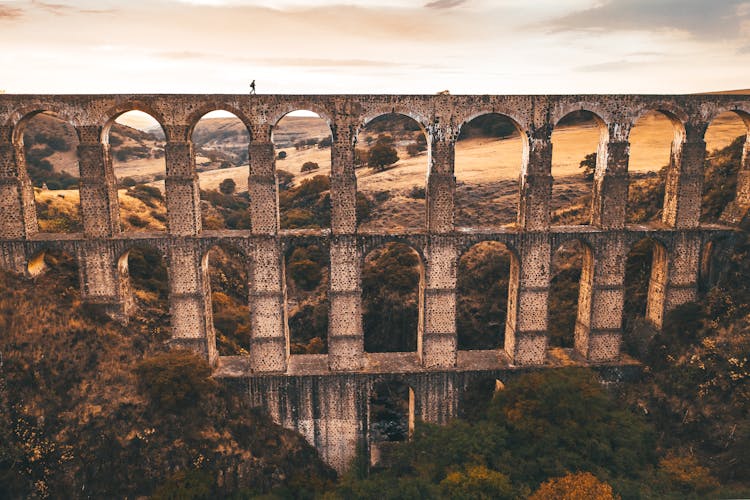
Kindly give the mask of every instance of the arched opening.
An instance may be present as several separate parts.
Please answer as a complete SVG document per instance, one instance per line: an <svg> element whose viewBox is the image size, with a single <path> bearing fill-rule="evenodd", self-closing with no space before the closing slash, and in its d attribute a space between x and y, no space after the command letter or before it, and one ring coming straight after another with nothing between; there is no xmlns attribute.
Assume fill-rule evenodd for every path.
<svg viewBox="0 0 750 500"><path fill-rule="evenodd" d="M415 403L414 392L405 382L397 380L375 382L370 399L369 431L370 441L370 459L371 465L388 464L389 443L402 442L410 438L413 433L415 420Z"/></svg>
<svg viewBox="0 0 750 500"><path fill-rule="evenodd" d="M666 174L670 164L672 152L679 148L684 136L684 128L678 120L665 112L657 111L650 111L639 118L632 128L629 136L630 152L628 167L628 196L625 215L627 223L641 223L661 220L664 206Z"/></svg>
<svg viewBox="0 0 750 500"><path fill-rule="evenodd" d="M493 377L481 377L470 381L460 396L460 409L462 418L469 421L474 422L478 421L486 417L487 411L494 396L505 388L505 384L500 380Z"/></svg>
<svg viewBox="0 0 750 500"><path fill-rule="evenodd" d="M57 248L48 248L39 252L29 259L27 266L29 276L46 281L53 287L64 291L64 294L74 293L79 295L80 285L79 267L77 260L64 250ZM37 283L38 287L44 285Z"/></svg>
<svg viewBox="0 0 750 500"><path fill-rule="evenodd" d="M171 332L169 298L169 284L168 273L164 258L160 251L145 245L135 245L123 254L118 261L118 267L121 283L126 295L132 302L127 309L132 309L147 329L149 334L162 341L168 340Z"/></svg>
<svg viewBox="0 0 750 500"><path fill-rule="evenodd" d="M551 138L553 144L551 173L553 177L552 196L550 207L550 224L555 225L580 225L591 224L592 189L598 151L600 143L608 141L606 125L598 116L586 109L567 114L555 125Z"/></svg>
<svg viewBox="0 0 750 500"><path fill-rule="evenodd" d="M226 111L213 111L204 115L196 124L189 136L193 144L195 163L200 185L202 228L206 230L235 229L250 229L248 210L249 205L248 186L249 167L248 162L250 135L246 126L236 115Z"/></svg>
<svg viewBox="0 0 750 500"><path fill-rule="evenodd" d="M104 128L103 140L109 147L112 164L117 183L121 229L126 232L151 231L165 231L167 226L167 219L164 180L166 176L165 143L164 130L157 120L147 113L133 110L120 114Z"/></svg>
<svg viewBox="0 0 750 500"><path fill-rule="evenodd" d="M423 229L425 225L425 182L427 171L427 137L420 124L412 118L396 113L389 113L377 117L365 125L358 133L355 152L355 165L357 180L357 220L359 228L366 230L379 230L402 231L409 229Z"/></svg>
<svg viewBox="0 0 750 500"><path fill-rule="evenodd" d="M639 357L645 354L648 343L661 325L664 305L664 286L667 270L667 252L665 247L660 243L650 238L644 238L633 245L626 257L624 284L623 335L623 341L625 349L628 353Z"/></svg>
<svg viewBox="0 0 750 500"><path fill-rule="evenodd" d="M416 352L422 334L424 282L424 266L418 253L411 247L402 243L392 242L370 252L365 258L362 276L362 304L365 352Z"/></svg>
<svg viewBox="0 0 750 500"><path fill-rule="evenodd" d="M327 344L328 317L329 307L328 297L329 279L329 246L321 242L291 244L285 256L286 300L291 354L324 354L328 353Z"/></svg>
<svg viewBox="0 0 750 500"><path fill-rule="evenodd" d="M281 118L273 128L272 135L276 157L276 169L279 185L279 213L281 229L320 228L330 227L331 215L330 184L331 154L332 135L329 125L317 114L311 111L300 110L288 114Z"/></svg>
<svg viewBox="0 0 750 500"><path fill-rule="evenodd" d="M574 348L576 324L579 312L579 297L582 286L582 278L589 275L583 271L587 265L591 265L592 253L588 246L579 240L570 240L559 246L553 254L550 269L550 284L548 300L549 319L548 326L550 347Z"/></svg>
<svg viewBox="0 0 750 500"><path fill-rule="evenodd" d="M244 253L232 246L220 243L209 250L204 257L203 268L207 273L210 284L213 324L216 337L216 346L219 356L247 355L249 351L250 337L250 324L247 261Z"/></svg>
<svg viewBox="0 0 750 500"><path fill-rule="evenodd" d="M714 222L718 221L728 204L735 199L737 191L738 173L742 168L742 163L746 156L746 145L750 120L750 115L741 115L735 112L724 112L712 120L705 134L707 156L705 161L701 213L701 222Z"/></svg>
<svg viewBox="0 0 750 500"><path fill-rule="evenodd" d="M80 203L79 180L80 176L77 149L79 142L78 136L73 126L50 112L41 112L29 116L19 123L15 139L23 148L26 171L32 184L39 231L43 233L74 233L83 231L83 223Z"/></svg>
<svg viewBox="0 0 750 500"><path fill-rule="evenodd" d="M457 278L457 308L456 325L458 350L474 350L497 349L504 345L511 266L518 265L513 255L503 243L491 241L484 241L473 246L459 258Z"/></svg>
<svg viewBox="0 0 750 500"><path fill-rule="evenodd" d="M501 226L516 223L519 192L519 177L523 163L525 135L514 121L504 115L491 113L476 117L462 126L455 148L455 172L456 182L455 205L455 224L460 227L483 226Z"/></svg>

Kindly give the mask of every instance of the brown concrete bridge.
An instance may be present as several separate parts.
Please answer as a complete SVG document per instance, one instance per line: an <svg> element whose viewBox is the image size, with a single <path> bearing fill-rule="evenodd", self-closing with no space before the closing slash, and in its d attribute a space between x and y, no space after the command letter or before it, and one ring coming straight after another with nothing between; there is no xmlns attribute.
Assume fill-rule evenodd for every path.
<svg viewBox="0 0 750 500"><path fill-rule="evenodd" d="M369 396L376 381L395 378L405 380L412 389L412 413L426 421L445 422L460 410L458 393L471 379L481 376L502 377L519 370L559 364L548 356L547 308L552 250L567 240L579 240L585 249L575 335L575 352L579 363L607 367L623 366L620 350L626 256L632 245L646 237L656 242L646 317L660 327L665 311L697 298L699 271L708 243L731 233L732 227L699 224L706 129L714 118L727 110L737 113L750 127L750 96L726 95L659 96L647 95L471 96L327 95L0 95L0 266L27 275L42 271L40 257L46 249L59 248L77 257L83 300L103 304L113 316L126 320L132 306L127 264L127 251L140 244L158 249L167 260L173 345L195 349L217 366L217 374L243 386L254 403L266 409L279 423L301 431L333 466L342 470L368 435ZM375 117L394 112L414 118L426 132L429 154L426 187L426 217L422 230L403 234L375 234L358 231L355 212L357 181L353 164L357 132ZM517 223L511 229L486 228L479 219L469 228L454 225L454 151L461 126L488 112L506 116L516 125L523 143ZM329 125L332 133L331 178L332 219L330 228L316 231L280 230L273 130L282 117L294 110L316 111ZM361 307L361 272L364 254L388 241L404 241L418 252L424 265L417 350L412 353L364 353ZM216 109L232 112L246 125L251 137L249 152L250 231L202 231L198 183L191 134L200 117ZM160 123L166 134L166 174L167 232L146 234L121 232L116 184L108 140L109 128L118 116L133 109L147 112ZM80 200L84 232L65 235L39 233L32 186L26 171L22 133L27 119L40 112L51 112L74 126L79 138ZM512 258L504 349L490 351L458 351L456 337L456 265L463 252L480 241L501 241L511 250ZM302 239L324 241L330 250L328 355L290 356L286 311L283 255L286 247ZM550 226L552 129L567 114L583 109L594 114L600 127L590 226ZM654 110L670 118L675 130L661 222L647 225L625 224L628 183L629 133L638 118ZM249 277L250 353L248 357L219 357L216 349L207 266L207 252L218 243L229 243L243 252ZM735 200L727 212L727 222L750 207L750 147L746 140Z"/></svg>

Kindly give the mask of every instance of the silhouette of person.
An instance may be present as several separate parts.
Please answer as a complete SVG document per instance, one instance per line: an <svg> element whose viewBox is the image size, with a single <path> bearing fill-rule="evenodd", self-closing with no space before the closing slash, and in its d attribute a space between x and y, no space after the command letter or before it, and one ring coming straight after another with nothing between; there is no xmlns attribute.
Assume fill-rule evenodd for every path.
<svg viewBox="0 0 750 500"><path fill-rule="evenodd" d="M254 79L250 84L250 94L256 94L256 84Z"/></svg>

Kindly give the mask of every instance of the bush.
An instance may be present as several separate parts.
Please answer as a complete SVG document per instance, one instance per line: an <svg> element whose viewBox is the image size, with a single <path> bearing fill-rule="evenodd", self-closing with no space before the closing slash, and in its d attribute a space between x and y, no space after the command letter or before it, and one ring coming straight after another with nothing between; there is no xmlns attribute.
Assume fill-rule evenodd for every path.
<svg viewBox="0 0 750 500"><path fill-rule="evenodd" d="M592 474L588 472L581 472L573 474L568 474L562 477L554 478L548 480L542 484L536 492L529 497L529 500L570 499L612 500L620 497L614 495L612 488L609 484L600 481Z"/></svg>
<svg viewBox="0 0 750 500"><path fill-rule="evenodd" d="M130 188L128 187L133 187L138 183L132 177L124 177L120 183L121 186L123 187Z"/></svg>
<svg viewBox="0 0 750 500"><path fill-rule="evenodd" d="M219 188L220 192L226 195L229 195L234 193L236 189L236 184L234 180L230 178L226 178L220 183Z"/></svg>
<svg viewBox="0 0 750 500"><path fill-rule="evenodd" d="M283 160L286 159L287 155L286 151L279 151L277 155L277 159L279 160Z"/></svg>
<svg viewBox="0 0 750 500"><path fill-rule="evenodd" d="M317 263L307 259L290 262L289 269L290 275L296 284L306 291L314 290L319 284L322 278L321 266Z"/></svg>
<svg viewBox="0 0 750 500"><path fill-rule="evenodd" d="M319 167L318 163L309 161L303 164L301 168L301 172L306 172L315 170L319 169Z"/></svg>
<svg viewBox="0 0 750 500"><path fill-rule="evenodd" d="M177 350L145 358L136 366L135 370L138 380L139 389L145 394L156 408L166 412L184 410L197 404L205 394L215 390L217 384L211 377L211 369L206 360L191 351L181 350Z"/></svg>
<svg viewBox="0 0 750 500"><path fill-rule="evenodd" d="M367 165L378 171L382 171L387 167L397 162L399 159L398 153L395 148L390 145L386 142L379 139L377 143L369 150Z"/></svg>

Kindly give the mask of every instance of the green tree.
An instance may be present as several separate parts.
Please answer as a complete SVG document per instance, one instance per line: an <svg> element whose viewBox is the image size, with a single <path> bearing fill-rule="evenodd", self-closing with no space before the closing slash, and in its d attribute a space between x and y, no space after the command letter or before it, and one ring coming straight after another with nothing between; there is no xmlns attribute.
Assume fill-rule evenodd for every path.
<svg viewBox="0 0 750 500"><path fill-rule="evenodd" d="M395 163L399 160L398 152L396 150L387 140L378 139L375 145L369 150L368 161L368 165L378 171L386 170L385 168Z"/></svg>
<svg viewBox="0 0 750 500"><path fill-rule="evenodd" d="M584 159L580 162L579 167L584 169L583 175L586 180L593 180L595 172L597 160L597 153L595 152L586 155Z"/></svg>

